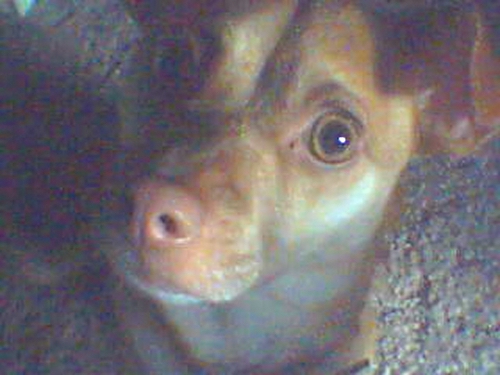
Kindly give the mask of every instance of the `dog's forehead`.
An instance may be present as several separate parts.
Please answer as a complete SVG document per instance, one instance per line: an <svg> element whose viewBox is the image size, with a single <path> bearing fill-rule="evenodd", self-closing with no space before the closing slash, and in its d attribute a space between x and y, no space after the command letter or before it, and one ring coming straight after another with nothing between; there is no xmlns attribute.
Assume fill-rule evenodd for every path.
<svg viewBox="0 0 500 375"><path fill-rule="evenodd" d="M279 0L253 7L241 13L233 13L223 14L216 20L214 28L221 45L220 54L216 59L216 63L210 72L204 88L195 99L229 109L234 109L244 107L254 92L261 72L281 39L293 17L297 4L297 0Z"/></svg>
<svg viewBox="0 0 500 375"><path fill-rule="evenodd" d="M298 85L304 92L327 81L332 81L352 92L360 94L364 91L374 89L374 71L375 55L374 42L370 27L361 9L351 4L341 4L337 2L328 6L319 7L310 14L304 28L299 45L299 65L297 75Z"/></svg>
<svg viewBox="0 0 500 375"><path fill-rule="evenodd" d="M315 83L308 72L327 66L334 67L336 75L348 74L360 64L372 67L373 63L370 49L371 35L362 19L361 12L356 6L344 1L332 1L310 2L311 6L303 6L294 0L270 1L267 6L256 7L245 13L221 16L216 27L222 46L220 54L205 84L204 90L195 98L229 109L239 109L244 107L255 93L256 88L262 79L275 79L281 76L282 80L264 83L285 94L281 84L303 77L305 81ZM302 66L300 70L288 70L285 78L282 73L264 77L263 73L269 61L278 67L289 66ZM322 80L325 76L318 74L317 79ZM276 64L277 57L282 63ZM289 62L282 62L288 58Z"/></svg>

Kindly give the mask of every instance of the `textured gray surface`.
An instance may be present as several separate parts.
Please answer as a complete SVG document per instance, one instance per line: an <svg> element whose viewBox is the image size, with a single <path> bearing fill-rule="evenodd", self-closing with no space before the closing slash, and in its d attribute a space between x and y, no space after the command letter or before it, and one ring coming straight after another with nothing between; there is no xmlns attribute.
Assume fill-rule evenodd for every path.
<svg viewBox="0 0 500 375"><path fill-rule="evenodd" d="M500 143L496 142L474 157L454 161L446 157L415 161L403 181L409 190L406 200L407 208L400 230L390 238L391 251L388 265L380 270L379 288L375 296L375 302L380 312L381 339L379 343L379 374L500 374L500 172Z"/></svg>
<svg viewBox="0 0 500 375"><path fill-rule="evenodd" d="M74 74L92 83L95 88L108 95L113 93L115 82L121 71L121 65L127 58L139 36L138 28L126 11L124 2L119 0L39 0L34 2L29 12L23 17L16 12L11 0L0 0L0 18L7 18L15 22L39 28L39 32L48 35L54 48L65 51L68 65L72 68Z"/></svg>

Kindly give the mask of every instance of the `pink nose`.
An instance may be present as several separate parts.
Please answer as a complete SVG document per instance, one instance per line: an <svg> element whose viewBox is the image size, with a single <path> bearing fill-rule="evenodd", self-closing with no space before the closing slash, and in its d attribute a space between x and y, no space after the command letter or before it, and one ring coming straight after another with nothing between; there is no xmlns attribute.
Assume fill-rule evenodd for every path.
<svg viewBox="0 0 500 375"><path fill-rule="evenodd" d="M135 193L135 204L133 222L133 233L139 247L166 249L181 247L194 241L199 237L201 221L201 209L199 201L192 196L189 192L182 188L160 180L146 180L137 186Z"/></svg>

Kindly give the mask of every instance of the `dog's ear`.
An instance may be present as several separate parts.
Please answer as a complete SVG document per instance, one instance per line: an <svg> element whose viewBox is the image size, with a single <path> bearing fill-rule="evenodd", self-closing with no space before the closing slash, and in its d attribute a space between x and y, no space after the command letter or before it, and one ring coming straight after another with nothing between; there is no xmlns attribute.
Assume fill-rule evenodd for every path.
<svg viewBox="0 0 500 375"><path fill-rule="evenodd" d="M477 128L478 136L485 140L500 132L500 46L499 42L500 34L499 26L500 22L500 6L497 5L496 20L488 18L488 15L478 12L476 16L476 35L472 54L470 70L472 89L472 96L475 112L475 120L477 124Z"/></svg>
<svg viewBox="0 0 500 375"><path fill-rule="evenodd" d="M431 1L427 2L407 1L399 4L385 0L375 0L368 7L373 22L378 52L377 71L381 88L387 92L404 95L413 95L418 101L419 126L417 130L420 137L418 151L424 153L447 151L463 154L473 151L500 130L500 46L494 47L495 22L484 8L468 3L453 1Z"/></svg>

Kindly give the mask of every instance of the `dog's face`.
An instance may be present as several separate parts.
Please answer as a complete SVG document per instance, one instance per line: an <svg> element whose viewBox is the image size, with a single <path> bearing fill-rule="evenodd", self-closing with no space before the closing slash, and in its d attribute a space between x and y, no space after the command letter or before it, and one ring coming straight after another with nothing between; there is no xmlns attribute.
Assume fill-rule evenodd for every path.
<svg viewBox="0 0 500 375"><path fill-rule="evenodd" d="M133 225L150 282L154 285L173 283L183 292L203 300L218 301L232 300L263 280L270 280L296 269L302 277L318 268L332 277L334 266L360 257L382 219L384 208L413 147L415 122L415 101L409 96L384 94L379 90L375 73L375 50L369 25L361 11L353 6L323 5L306 16L296 30L284 30L292 12L292 3L282 3L270 15L268 9L233 20L226 20L220 28L223 45L217 66L213 67L204 87L186 102L186 111L196 114L197 125L201 128L209 121L217 121L216 142L199 153L175 148L164 155L158 163L158 175L140 182L136 191L137 209ZM159 221L161 214L170 216L173 233L160 233L166 229ZM176 197L179 206L159 208L171 198Z"/></svg>
<svg viewBox="0 0 500 375"><path fill-rule="evenodd" d="M133 210L127 247L110 250L112 260L129 281L154 298L171 319L194 357L201 362L230 364L239 369L254 366L272 369L290 360L295 361L319 351L340 348L353 334L373 270L374 238L383 225L399 175L416 149L423 98L417 90L390 92L380 81L380 48L369 16L353 2L312 2L306 6L284 0L251 7L246 12L213 17L209 33L217 45L195 91L186 94L180 91L162 99L166 101L168 124L163 130L152 122L140 130L156 144L174 145L165 151L157 152L149 172L132 183ZM194 61L204 61L205 43L196 32L184 34Z"/></svg>

